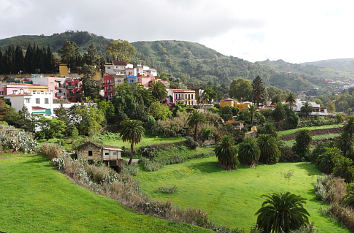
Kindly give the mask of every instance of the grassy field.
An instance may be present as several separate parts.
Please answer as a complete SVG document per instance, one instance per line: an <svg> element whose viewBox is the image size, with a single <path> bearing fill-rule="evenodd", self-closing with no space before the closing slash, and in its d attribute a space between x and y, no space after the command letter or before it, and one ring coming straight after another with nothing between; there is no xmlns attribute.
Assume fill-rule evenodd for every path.
<svg viewBox="0 0 354 233"><path fill-rule="evenodd" d="M313 187L317 175L320 175L319 171L310 163L279 163L275 165L261 165L255 168L247 168L243 167L234 171L224 171L216 166L217 161L215 157L196 159L180 164L166 166L158 171L154 172L139 172L138 178L144 191L152 197L163 200L172 200L172 202L185 207L190 207L199 208L207 212L210 218L218 224L222 224L231 227L236 227L248 229L255 224L256 220L255 212L260 208L263 201L261 195L276 192L284 192L288 191L301 196L307 199L306 208L311 215L311 221L314 221L316 226L321 233L349 232L327 218L322 216L319 207L324 206L322 202L316 200ZM172 194L165 194L154 191L163 186L172 186L177 185L177 192ZM284 174L290 171L294 172L290 180L284 178Z"/></svg>
<svg viewBox="0 0 354 233"><path fill-rule="evenodd" d="M328 125L318 126L308 127L293 129L281 131L278 131L277 133L279 137L295 133L301 130L307 129L308 130L326 129L337 128L343 127L343 125L342 124L338 124L334 125Z"/></svg>
<svg viewBox="0 0 354 233"><path fill-rule="evenodd" d="M93 193L73 183L63 175L49 165L49 161L40 156L0 154L1 157L12 157L0 160L0 231L7 232L125 232L209 232L205 230L191 225L170 222L148 216L138 214L130 211L115 201Z"/></svg>
<svg viewBox="0 0 354 233"><path fill-rule="evenodd" d="M333 139L339 137L340 135L339 133L335 133L333 134L321 135L313 136L312 139L314 141L318 140ZM291 140L285 141L283 139L282 143L283 142L285 146L289 146L290 147L294 145L295 144L295 140Z"/></svg>
<svg viewBox="0 0 354 233"><path fill-rule="evenodd" d="M180 147L174 147L170 149L166 150L160 150L157 155L157 158L167 157L168 156L175 156L173 155L180 156L187 156L197 154L206 153L210 153L214 151L214 147L198 147L197 149L193 150L186 148L188 147L182 146L178 146Z"/></svg>

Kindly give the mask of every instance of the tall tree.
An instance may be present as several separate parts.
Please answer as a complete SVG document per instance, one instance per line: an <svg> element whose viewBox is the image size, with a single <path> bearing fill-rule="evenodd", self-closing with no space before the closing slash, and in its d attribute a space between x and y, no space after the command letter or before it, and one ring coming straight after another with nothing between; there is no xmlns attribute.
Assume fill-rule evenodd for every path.
<svg viewBox="0 0 354 233"><path fill-rule="evenodd" d="M253 125L254 118L257 108L257 106L252 104L252 105L249 106L250 117L251 119L250 118L251 122L251 125Z"/></svg>
<svg viewBox="0 0 354 233"><path fill-rule="evenodd" d="M61 60L62 62L67 64L74 72L76 72L78 67L81 65L81 56L79 52L79 49L76 43L74 42L69 41L65 41L62 47L58 51L61 56Z"/></svg>
<svg viewBox="0 0 354 233"><path fill-rule="evenodd" d="M276 138L271 135L267 134L262 134L264 135L260 135L257 139L258 145L260 149L260 161L267 164L274 164L278 162L280 157L280 151L277 145L277 143Z"/></svg>
<svg viewBox="0 0 354 233"><path fill-rule="evenodd" d="M239 161L243 164L250 166L256 166L260 157L260 150L256 140L253 138L247 137L249 138L245 138L242 143L239 144L239 148L238 155Z"/></svg>
<svg viewBox="0 0 354 233"><path fill-rule="evenodd" d="M207 87L202 94L201 98L203 99L201 100L205 100L210 104L214 98L215 98L217 94L215 90L213 88L209 87Z"/></svg>
<svg viewBox="0 0 354 233"><path fill-rule="evenodd" d="M275 193L268 195L264 195L265 199L263 203L261 208L256 212L257 218L257 225L266 233L283 233L281 232L289 233L290 231L299 229L300 227L308 224L309 222L308 218L310 215L304 207L305 199L301 197L291 193L287 192L288 193Z"/></svg>
<svg viewBox="0 0 354 233"><path fill-rule="evenodd" d="M217 145L215 148L215 153L218 159L219 166L224 169L227 170L232 170L236 169L239 163L238 159L237 158L237 150L233 142L233 138L229 136L225 136Z"/></svg>
<svg viewBox="0 0 354 233"><path fill-rule="evenodd" d="M190 127L194 127L194 139L197 140L197 133L198 125L206 121L205 115L201 113L196 110L194 110L189 116L187 122L188 120L188 124Z"/></svg>
<svg viewBox="0 0 354 233"><path fill-rule="evenodd" d="M295 139L295 143L293 147L293 151L297 154L299 155L302 160L306 160L310 152L310 144L312 140L312 138L309 130L302 130L297 134Z"/></svg>
<svg viewBox="0 0 354 233"><path fill-rule="evenodd" d="M340 147L342 151L344 156L350 158L354 160L353 151L352 144L353 146L353 142L354 124L354 117L352 116L353 117L349 117L346 124L344 125L342 134L341 135L341 140L339 140Z"/></svg>
<svg viewBox="0 0 354 233"><path fill-rule="evenodd" d="M258 76L253 80L252 85L252 98L255 105L259 106L259 104L264 102L266 99L266 90L263 81L260 76Z"/></svg>
<svg viewBox="0 0 354 233"><path fill-rule="evenodd" d="M131 143L131 151L130 158L128 164L131 164L134 153L134 145L139 143L144 133L144 129L142 125L142 122L138 120L125 120L120 123L120 134L124 142L127 141Z"/></svg>
<svg viewBox="0 0 354 233"><path fill-rule="evenodd" d="M96 48L92 43L87 50L83 57L83 62L88 65L95 66L97 69L100 68L100 56L99 56Z"/></svg>
<svg viewBox="0 0 354 233"><path fill-rule="evenodd" d="M150 87L150 88L152 92L152 96L158 101L163 102L165 100L166 100L167 95L167 91L165 86L162 82L158 81L159 82L152 83Z"/></svg>
<svg viewBox="0 0 354 233"><path fill-rule="evenodd" d="M301 108L300 110L301 114L307 118L309 117L313 110L313 107L307 102L305 102L305 103Z"/></svg>
<svg viewBox="0 0 354 233"><path fill-rule="evenodd" d="M252 100L252 86L250 81L248 80L243 79L239 78L232 81L229 92L230 97L235 98L240 101Z"/></svg>
<svg viewBox="0 0 354 233"><path fill-rule="evenodd" d="M128 41L124 40L118 40L110 42L106 49L106 55L112 59L114 60L118 60L126 62L130 62L131 59L135 56L136 52L136 51L135 47L131 45Z"/></svg>
<svg viewBox="0 0 354 233"><path fill-rule="evenodd" d="M286 102L289 103L289 108L290 110L292 106L296 101L296 100L294 95L291 91L286 98Z"/></svg>

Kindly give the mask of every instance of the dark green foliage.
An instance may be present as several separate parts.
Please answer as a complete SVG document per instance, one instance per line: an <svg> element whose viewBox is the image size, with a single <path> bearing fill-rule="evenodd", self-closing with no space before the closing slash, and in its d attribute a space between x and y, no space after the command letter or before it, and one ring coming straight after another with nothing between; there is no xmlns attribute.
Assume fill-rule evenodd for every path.
<svg viewBox="0 0 354 233"><path fill-rule="evenodd" d="M253 103L257 106L259 106L259 104L265 102L267 95L265 88L264 83L260 76L258 76L253 80L252 85L252 99Z"/></svg>
<svg viewBox="0 0 354 233"><path fill-rule="evenodd" d="M203 142L207 140L209 140L213 138L214 137L214 133L212 128L204 128L201 133L201 138Z"/></svg>
<svg viewBox="0 0 354 233"><path fill-rule="evenodd" d="M279 162L300 162L301 160L300 156L293 151L291 147L281 146L283 147L279 147L281 153L280 157Z"/></svg>
<svg viewBox="0 0 354 233"><path fill-rule="evenodd" d="M202 94L201 99L201 100L206 101L210 104L214 98L215 98L217 94L215 90L213 88L209 87L207 87Z"/></svg>
<svg viewBox="0 0 354 233"><path fill-rule="evenodd" d="M280 122L282 120L286 117L286 113L284 109L284 107L281 103L277 103L275 108L272 113L273 118L276 122Z"/></svg>
<svg viewBox="0 0 354 233"><path fill-rule="evenodd" d="M276 138L269 134L261 134L257 139L258 145L260 149L260 156L259 161L263 163L270 164L274 164L278 162L281 154L279 149L278 148Z"/></svg>
<svg viewBox="0 0 354 233"><path fill-rule="evenodd" d="M317 144L315 148L312 152L310 157L310 161L314 163L316 163L317 159L323 154L327 151L328 147L326 143L320 143L318 144Z"/></svg>
<svg viewBox="0 0 354 233"><path fill-rule="evenodd" d="M287 192L288 193L275 193L268 195L264 195L265 200L263 203L261 208L256 212L257 218L257 225L266 233L274 232L275 233L280 233L284 232L288 233L293 230L296 230L303 226L308 224L309 222L308 218L310 215L304 207L305 199L301 197L291 193Z"/></svg>
<svg viewBox="0 0 354 233"><path fill-rule="evenodd" d="M258 145L256 139L252 138L245 138L242 143L239 144L238 157L239 161L243 164L250 166L254 166L258 164L258 161L260 157L260 150Z"/></svg>
<svg viewBox="0 0 354 233"><path fill-rule="evenodd" d="M353 209L354 207L354 183L349 183L351 184L348 184L346 188L347 192L347 193L343 198L343 202L348 205L352 207Z"/></svg>
<svg viewBox="0 0 354 233"><path fill-rule="evenodd" d="M354 124L354 117L349 117L346 124L344 125L343 130L339 143L344 156L349 158L354 159L353 148L353 142Z"/></svg>
<svg viewBox="0 0 354 233"><path fill-rule="evenodd" d="M49 47L39 47L35 44L29 43L27 47L26 53L24 53L23 49L19 46L10 45L5 49L3 53L0 50L0 74L7 74L30 73L52 73L56 71L55 63L53 55Z"/></svg>
<svg viewBox="0 0 354 233"><path fill-rule="evenodd" d="M185 145L189 148L193 150L195 150L198 146L199 145L198 142L197 142L191 137L187 137L187 140L185 141Z"/></svg>
<svg viewBox="0 0 354 233"><path fill-rule="evenodd" d="M266 122L261 128L260 126L258 133L261 134L268 134L276 138L277 137L277 133L275 128L273 124L269 122Z"/></svg>
<svg viewBox="0 0 354 233"><path fill-rule="evenodd" d="M309 130L300 130L298 134L295 139L296 142L294 146L293 147L294 152L298 154L302 160L306 160L309 154L310 150L310 143L312 140Z"/></svg>
<svg viewBox="0 0 354 233"><path fill-rule="evenodd" d="M138 154L139 152L143 158L144 157L147 158L151 160L153 159L157 156L157 152L158 152L156 148L154 148L156 147L146 146L141 148L138 150Z"/></svg>
<svg viewBox="0 0 354 233"><path fill-rule="evenodd" d="M341 155L339 155L332 158L334 164L333 173L334 176L338 176L344 178L347 183L349 183L353 181L354 179L354 167L353 162L352 160Z"/></svg>
<svg viewBox="0 0 354 233"><path fill-rule="evenodd" d="M215 153L218 159L218 163L220 167L226 170L231 170L236 169L239 164L237 157L237 150L234 144L232 137L228 136L225 136L217 145L215 149Z"/></svg>
<svg viewBox="0 0 354 233"><path fill-rule="evenodd" d="M317 159L316 163L320 171L327 174L331 174L335 165L334 160L334 158L342 156L340 152L341 151L336 148L327 148L326 152L320 155Z"/></svg>
<svg viewBox="0 0 354 233"><path fill-rule="evenodd" d="M308 118L313 110L313 107L311 105L310 106L308 102L305 102L304 106L301 107L300 111L301 115L306 117Z"/></svg>
<svg viewBox="0 0 354 233"><path fill-rule="evenodd" d="M156 100L161 102L165 100L167 96L167 91L165 85L161 82L155 82L157 83L152 83L150 87L152 92L152 95L155 99Z"/></svg>
<svg viewBox="0 0 354 233"><path fill-rule="evenodd" d="M229 93L230 97L236 98L237 100L242 101L248 101L252 100L252 86L250 81L245 79L239 78L240 79L236 79L231 82L230 87Z"/></svg>
<svg viewBox="0 0 354 233"><path fill-rule="evenodd" d="M299 118L298 116L293 110L285 108L286 116L285 121L283 123L283 128L286 129L293 129L297 128L297 127L299 123Z"/></svg>
<svg viewBox="0 0 354 233"><path fill-rule="evenodd" d="M220 107L219 112L220 110L220 116L222 117L224 121L232 120L233 118L233 110L231 106L223 106L225 107Z"/></svg>

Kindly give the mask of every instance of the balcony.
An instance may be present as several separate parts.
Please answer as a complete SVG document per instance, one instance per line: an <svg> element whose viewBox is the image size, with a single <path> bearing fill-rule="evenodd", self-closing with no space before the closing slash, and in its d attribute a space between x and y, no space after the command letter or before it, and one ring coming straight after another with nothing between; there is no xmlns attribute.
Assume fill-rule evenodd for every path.
<svg viewBox="0 0 354 233"><path fill-rule="evenodd" d="M65 96L65 93L58 92L57 91L56 96Z"/></svg>
<svg viewBox="0 0 354 233"><path fill-rule="evenodd" d="M74 86L69 86L71 85L67 86L67 89L74 89Z"/></svg>
<svg viewBox="0 0 354 233"><path fill-rule="evenodd" d="M57 90L61 90L65 88L62 86L56 86L55 89Z"/></svg>

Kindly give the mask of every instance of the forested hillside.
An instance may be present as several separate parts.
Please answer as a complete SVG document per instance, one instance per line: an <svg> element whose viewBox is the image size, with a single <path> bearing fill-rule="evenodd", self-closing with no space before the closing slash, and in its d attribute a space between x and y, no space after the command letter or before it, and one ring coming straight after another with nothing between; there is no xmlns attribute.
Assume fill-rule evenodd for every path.
<svg viewBox="0 0 354 233"><path fill-rule="evenodd" d="M347 58L343 59L334 59L324 60L312 62L303 63L300 65L311 65L321 67L327 67L339 70L347 71L351 71L354 72L354 58Z"/></svg>
<svg viewBox="0 0 354 233"><path fill-rule="evenodd" d="M305 91L315 87L323 88L326 85L324 79L331 79L335 80L350 79L354 76L352 72L335 70L331 68L325 68L309 65L303 65L287 63L283 61L268 61L252 63L236 57L229 56L225 56L214 50L197 43L182 41L168 40L170 41L154 41L148 42L144 41L132 43L138 52L134 63L143 63L155 68L160 72L170 73L175 81L179 81L192 86L202 86L211 85L223 91L231 82L235 78L240 77L252 80L258 75L261 76L267 86L272 85L287 90L295 92ZM0 40L0 47L3 51L10 45L19 45L25 50L30 43L35 43L40 46L48 46L56 53L63 45L66 40L75 42L80 47L80 52L84 52L91 44L95 45L100 54L105 54L105 48L111 40L88 32L77 32L69 31L63 33L46 36L42 35L38 36L18 36Z"/></svg>

